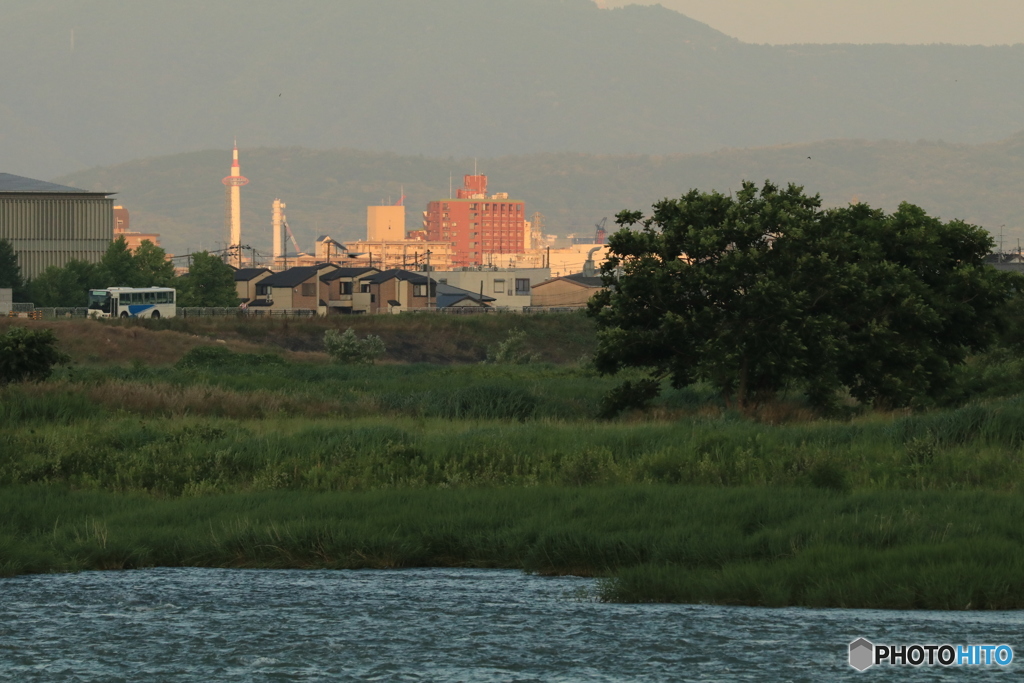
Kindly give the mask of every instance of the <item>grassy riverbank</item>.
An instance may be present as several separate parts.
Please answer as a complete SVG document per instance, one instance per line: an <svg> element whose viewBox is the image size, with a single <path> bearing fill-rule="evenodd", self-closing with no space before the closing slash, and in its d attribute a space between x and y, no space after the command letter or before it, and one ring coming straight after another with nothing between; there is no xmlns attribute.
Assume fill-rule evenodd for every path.
<svg viewBox="0 0 1024 683"><path fill-rule="evenodd" d="M0 387L0 574L155 566L278 567L354 567L472 566L600 576L603 600L952 609L1024 608L1024 497L1024 399L1013 394L1024 369L1014 356L980 360L965 371L964 389L977 398L963 406L915 413L882 413L845 406L841 419L822 419L795 396L742 415L728 409L704 386L665 391L650 410L609 421L595 420L603 394L624 379L602 377L562 348L559 361L514 365L390 362L375 366L332 366L320 350L289 349L280 335L292 329L275 320L232 334L234 320L157 326L51 322L66 337L85 324L74 364L46 383ZM484 323L464 322L478 355L505 337L503 315ZM434 332L458 334L454 321L398 317L360 334L402 324L449 326ZM547 323L556 342L583 329L564 321ZM299 338L310 340L323 333L314 320Z"/></svg>
<svg viewBox="0 0 1024 683"><path fill-rule="evenodd" d="M286 491L165 499L142 495L70 490L59 486L6 487L0 501L0 572L11 574L38 571L173 566L297 568L386 568L431 566L512 567L542 573L571 573L602 576L601 597L607 600L709 602L729 604L942 609L1024 609L1024 554L1020 524L1024 503L1019 495L984 493L869 492L846 495L805 489L721 488L649 485L577 488L551 487L317 493Z"/></svg>

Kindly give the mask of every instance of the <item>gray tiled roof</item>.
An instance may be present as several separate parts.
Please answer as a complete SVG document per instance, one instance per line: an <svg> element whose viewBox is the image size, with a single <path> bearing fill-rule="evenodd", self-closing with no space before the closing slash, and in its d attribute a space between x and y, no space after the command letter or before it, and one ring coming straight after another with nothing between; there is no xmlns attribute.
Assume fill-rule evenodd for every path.
<svg viewBox="0 0 1024 683"><path fill-rule="evenodd" d="M266 268L256 268L248 268L236 269L234 275L235 281L248 281L253 279L263 273L272 271Z"/></svg>
<svg viewBox="0 0 1024 683"><path fill-rule="evenodd" d="M561 277L560 279L567 280L589 287L595 287L593 288L604 287L603 282L601 277L591 277L585 276L581 273Z"/></svg>
<svg viewBox="0 0 1024 683"><path fill-rule="evenodd" d="M339 267L338 269L320 277L321 281L328 282L342 278L362 276L365 273L374 273L379 272L373 268L349 268Z"/></svg>
<svg viewBox="0 0 1024 683"><path fill-rule="evenodd" d="M319 270L319 266L309 266L307 267L294 267L284 271L279 272L260 281L259 285L278 287L294 287L316 276Z"/></svg>
<svg viewBox="0 0 1024 683"><path fill-rule="evenodd" d="M392 279L397 279L410 282L414 284L426 284L429 279L425 276L399 269L394 269L385 271L369 277L362 278L363 281L373 284L380 284ZM437 278L431 278L435 283Z"/></svg>

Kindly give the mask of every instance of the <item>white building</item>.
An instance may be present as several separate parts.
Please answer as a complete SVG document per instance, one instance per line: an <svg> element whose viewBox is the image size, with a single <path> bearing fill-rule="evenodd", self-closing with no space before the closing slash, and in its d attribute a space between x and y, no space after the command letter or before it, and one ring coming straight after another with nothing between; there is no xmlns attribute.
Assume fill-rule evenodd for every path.
<svg viewBox="0 0 1024 683"><path fill-rule="evenodd" d="M429 276L440 284L445 284L496 299L489 305L498 308L521 311L523 307L531 305L531 294L533 286L550 278L551 272L549 268L502 268L483 266L479 267L468 267L446 271L430 271ZM426 271L420 271L420 275L427 275Z"/></svg>

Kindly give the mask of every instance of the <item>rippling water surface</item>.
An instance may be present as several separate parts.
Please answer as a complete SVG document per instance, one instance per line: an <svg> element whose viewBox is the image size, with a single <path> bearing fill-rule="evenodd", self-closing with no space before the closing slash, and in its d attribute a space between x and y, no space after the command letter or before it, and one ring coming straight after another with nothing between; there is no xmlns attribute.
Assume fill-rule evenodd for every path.
<svg viewBox="0 0 1024 683"><path fill-rule="evenodd" d="M958 613L739 608L706 606L612 605L593 601L594 581L572 577L542 578L514 571L433 569L393 571L252 571L205 569L154 569L140 571L31 576L0 580L0 679L19 681L323 681L332 680L467 681L541 681L792 680L874 679L895 674L917 680L953 679L970 672L972 678L1015 678L1021 667L1016 661L1008 670L874 669L860 675L846 664L847 644L861 635L877 642L1008 643L1023 657L1024 616L1017 613Z"/></svg>

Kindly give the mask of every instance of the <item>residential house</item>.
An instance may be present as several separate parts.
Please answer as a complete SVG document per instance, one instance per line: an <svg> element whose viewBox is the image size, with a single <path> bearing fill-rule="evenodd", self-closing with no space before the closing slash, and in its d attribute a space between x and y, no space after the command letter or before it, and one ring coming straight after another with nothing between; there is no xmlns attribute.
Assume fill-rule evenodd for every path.
<svg viewBox="0 0 1024 683"><path fill-rule="evenodd" d="M275 311L287 311L306 310L321 314L326 314L327 304L321 297L321 277L340 268L332 264L319 264L312 266L294 267L268 276L256 284L256 298L248 304L248 308Z"/></svg>
<svg viewBox="0 0 1024 683"><path fill-rule="evenodd" d="M420 274L397 269L377 273L360 279L360 283L366 286L365 290L370 294L370 313L396 313L416 309L437 308L437 281Z"/></svg>
<svg viewBox="0 0 1024 683"><path fill-rule="evenodd" d="M370 284L362 282L363 279L377 274L381 271L371 268L351 268L339 267L334 270L325 274L320 277L320 298L326 305L326 314L345 314L366 313L370 312L371 302Z"/></svg>
<svg viewBox="0 0 1024 683"><path fill-rule="evenodd" d="M436 286L438 309L455 308L466 308L491 309L496 298L485 295L481 296L478 292L473 292L439 282Z"/></svg>
<svg viewBox="0 0 1024 683"><path fill-rule="evenodd" d="M531 293L534 286L550 279L550 268L497 268L481 267L444 271L430 271L430 277L440 283L477 293L478 298L481 293L493 299L495 307L521 311L523 307L531 305ZM427 272L419 272L425 276Z"/></svg>
<svg viewBox="0 0 1024 683"><path fill-rule="evenodd" d="M235 270L234 275L237 296L240 305L247 306L250 302L256 298L256 285L274 273L269 268L244 268Z"/></svg>
<svg viewBox="0 0 1024 683"><path fill-rule="evenodd" d="M573 274L548 280L533 287L530 306L544 308L578 308L586 306L590 298L596 293L604 289L601 277L578 274Z"/></svg>

